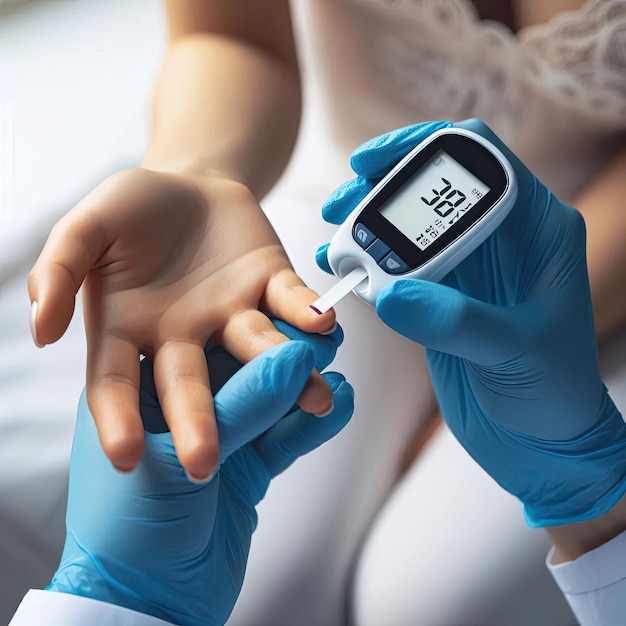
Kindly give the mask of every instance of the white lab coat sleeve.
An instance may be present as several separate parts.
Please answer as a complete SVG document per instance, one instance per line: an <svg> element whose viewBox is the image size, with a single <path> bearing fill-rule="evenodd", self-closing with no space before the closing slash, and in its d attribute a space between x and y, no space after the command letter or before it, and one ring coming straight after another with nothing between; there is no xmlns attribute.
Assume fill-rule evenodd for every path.
<svg viewBox="0 0 626 626"><path fill-rule="evenodd" d="M36 590L30 590L23 599L9 625L10 626L83 626L87 625L92 626L173 626L169 622L125 608L88 598L59 592Z"/></svg>
<svg viewBox="0 0 626 626"><path fill-rule="evenodd" d="M568 601L581 626L623 626L626 622L626 531L610 541L572 561L556 564L552 564L554 549L548 554L546 564L558 585Z"/></svg>

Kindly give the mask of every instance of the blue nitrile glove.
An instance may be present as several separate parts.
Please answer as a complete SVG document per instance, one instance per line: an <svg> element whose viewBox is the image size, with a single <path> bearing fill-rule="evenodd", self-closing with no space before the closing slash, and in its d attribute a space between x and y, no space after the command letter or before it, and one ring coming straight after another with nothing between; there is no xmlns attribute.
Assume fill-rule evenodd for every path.
<svg viewBox="0 0 626 626"><path fill-rule="evenodd" d="M526 519L531 526L557 525L592 518L612 508L626 491L626 428L600 377L586 263L584 222L578 212L556 199L481 121L471 120L454 125L471 130L489 139L510 159L518 178L518 200L505 221L490 238L438 284L413 280L399 281L382 289L376 306L379 317L395 331L427 347L427 357L441 412L454 434L479 464L503 487L524 502ZM339 224L370 188L421 140L447 123L418 125L385 135L358 148L350 161L359 178L337 189L322 209L325 219ZM317 253L320 267L327 267L324 247Z"/></svg>
<svg viewBox="0 0 626 626"><path fill-rule="evenodd" d="M48 589L83 596L122 606L184 626L213 626L225 623L241 589L252 534L257 524L256 505L262 499L272 478L289 466L298 457L316 448L339 432L349 420L353 406L353 390L339 373L324 374L334 392L334 411L326 417L318 418L292 407L309 377L315 359L319 370L334 353L337 345L333 338L311 335L305 341L294 341L272 348L238 371L214 397L222 457L219 470L211 481L202 485L190 483L178 461L169 431L158 434L146 432L144 457L133 474L119 474L102 452L97 433L83 393L80 403L71 461L66 543L61 563ZM158 430L164 422L154 398L150 396L150 364L144 361L141 415ZM218 377L214 366L239 368L238 364L219 347L206 351L213 385Z"/></svg>

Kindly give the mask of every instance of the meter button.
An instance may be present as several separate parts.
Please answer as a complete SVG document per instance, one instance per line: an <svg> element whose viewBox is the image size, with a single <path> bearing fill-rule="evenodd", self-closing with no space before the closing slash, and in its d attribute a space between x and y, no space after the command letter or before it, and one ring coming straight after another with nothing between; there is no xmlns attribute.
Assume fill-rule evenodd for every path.
<svg viewBox="0 0 626 626"><path fill-rule="evenodd" d="M401 274L406 272L410 270L410 267L399 258L394 252L391 252L386 256L379 262L379 266L388 273L393 274Z"/></svg>
<svg viewBox="0 0 626 626"><path fill-rule="evenodd" d="M365 250L369 255L373 257L376 262L380 261L390 252L390 248L383 242L379 239L377 239Z"/></svg>
<svg viewBox="0 0 626 626"><path fill-rule="evenodd" d="M368 247L376 238L374 234L366 227L359 223L357 223L354 229L353 236L356 242L364 249Z"/></svg>

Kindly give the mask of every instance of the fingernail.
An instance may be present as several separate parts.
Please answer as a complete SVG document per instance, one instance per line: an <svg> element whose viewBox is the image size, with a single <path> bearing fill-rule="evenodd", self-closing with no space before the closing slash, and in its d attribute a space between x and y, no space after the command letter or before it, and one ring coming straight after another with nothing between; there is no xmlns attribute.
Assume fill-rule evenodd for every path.
<svg viewBox="0 0 626 626"><path fill-rule="evenodd" d="M335 322L332 327L332 328L326 331L321 332L318 334L325 335L329 335L335 332L337 328L337 323Z"/></svg>
<svg viewBox="0 0 626 626"><path fill-rule="evenodd" d="M214 477L217 472L217 469L209 475L205 477L198 477L193 475L186 470L184 470L187 478L190 482L197 485L201 485L209 483Z"/></svg>
<svg viewBox="0 0 626 626"><path fill-rule="evenodd" d="M326 417L332 413L334 409L334 402L332 402L329 409L326 411L322 413L314 413L314 416L320 418Z"/></svg>
<svg viewBox="0 0 626 626"><path fill-rule="evenodd" d="M38 305L37 301L33 301L31 305L30 316L30 329L33 340L36 347L41 348L45 347L45 344L40 344L37 339L36 324L37 319Z"/></svg>

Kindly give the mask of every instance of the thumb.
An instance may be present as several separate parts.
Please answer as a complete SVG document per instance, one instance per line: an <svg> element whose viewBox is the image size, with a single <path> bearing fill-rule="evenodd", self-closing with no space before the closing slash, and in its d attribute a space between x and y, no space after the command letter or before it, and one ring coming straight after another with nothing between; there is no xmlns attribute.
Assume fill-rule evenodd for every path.
<svg viewBox="0 0 626 626"><path fill-rule="evenodd" d="M354 409L354 391L341 374L327 372L324 376L334 393L334 408L330 414L322 418L315 417L299 409L287 415L266 431L252 444L273 478L289 467L295 460L319 447L339 433L349 421Z"/></svg>
<svg viewBox="0 0 626 626"><path fill-rule="evenodd" d="M319 268L328 273L332 275L333 273L328 260L327 253L330 244L327 243L322 245L317 249L316 254L316 262Z"/></svg>
<svg viewBox="0 0 626 626"><path fill-rule="evenodd" d="M450 287L426 281L416 280L400 280L385 286L378 295L376 309L381 320L398 333L428 348L465 359L484 366L501 363L516 354L523 341L520 331L524 326L524 317L517 307L488 304L469 297Z"/></svg>
<svg viewBox="0 0 626 626"><path fill-rule="evenodd" d="M452 126L452 122L444 121L437 121L418 124L395 130L370 140L360 146L353 152L350 162L352 168L359 176L369 179L375 179L382 178L397 163L422 141L438 130Z"/></svg>
<svg viewBox="0 0 626 626"><path fill-rule="evenodd" d="M237 372L232 377L215 396L214 401L219 433L221 462L238 449L255 439L283 417L296 402L310 375L314 365L314 357L311 348L303 341L288 341L271 348L254 359Z"/></svg>
<svg viewBox="0 0 626 626"><path fill-rule="evenodd" d="M101 254L102 242L95 226L85 217L68 214L57 223L52 230L41 253L28 277L28 289L32 305L31 312L31 330L36 344L42 347L59 339L65 332L73 315L75 304L75 297L90 269L94 266Z"/></svg>

